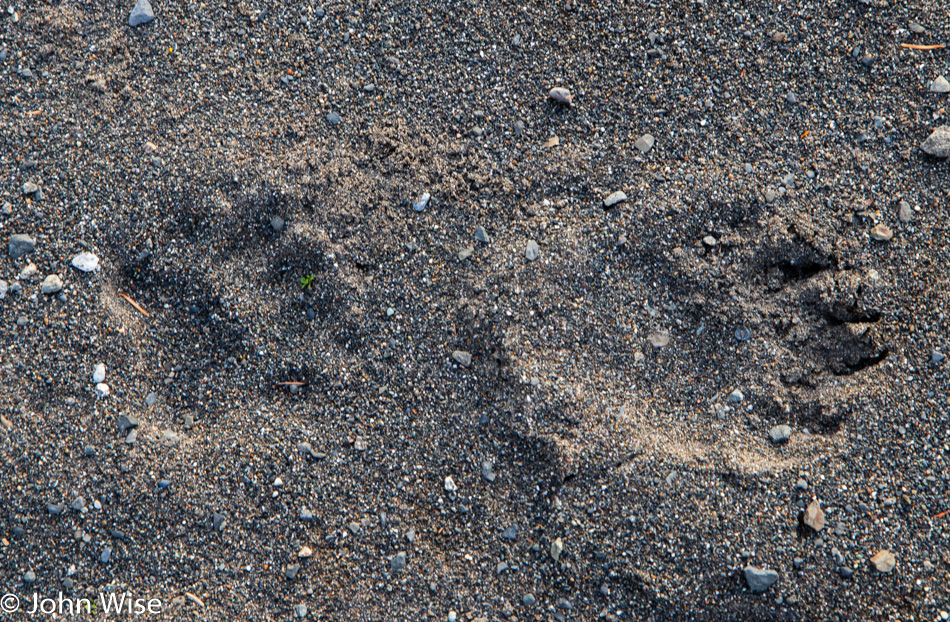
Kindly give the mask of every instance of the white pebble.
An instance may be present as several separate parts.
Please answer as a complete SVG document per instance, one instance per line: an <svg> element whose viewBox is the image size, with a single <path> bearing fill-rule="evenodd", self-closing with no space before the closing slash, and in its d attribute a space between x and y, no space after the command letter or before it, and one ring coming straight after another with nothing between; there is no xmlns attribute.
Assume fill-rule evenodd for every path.
<svg viewBox="0 0 950 622"><path fill-rule="evenodd" d="M94 372L92 377L94 383L101 383L105 380L106 372L104 364L99 363L94 366Z"/></svg>

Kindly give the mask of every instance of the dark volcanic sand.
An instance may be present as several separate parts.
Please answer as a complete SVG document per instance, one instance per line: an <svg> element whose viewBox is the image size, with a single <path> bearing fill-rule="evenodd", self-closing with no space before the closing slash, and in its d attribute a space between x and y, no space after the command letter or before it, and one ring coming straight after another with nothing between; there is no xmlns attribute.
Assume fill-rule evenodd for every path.
<svg viewBox="0 0 950 622"><path fill-rule="evenodd" d="M305 604L311 619L339 620L508 620L936 620L948 604L948 388L947 354L950 163L926 158L917 147L947 116L948 96L929 92L931 80L950 73L948 50L917 51L899 45L948 43L950 14L944 2L589 2L382 1L310 3L154 1L155 21L132 30L127 24L132 3L43 1L16 3L0 20L2 202L0 279L23 288L0 301L0 593L96 595L111 589L164 599L167 619L286 620ZM742 569L749 564L779 572L765 594L751 594ZM824 508L826 525L818 535L799 520L813 498ZM14 260L5 253L14 233L32 234L36 251ZM81 250L99 256L99 270L83 274L69 264ZM879 574L868 559L883 548L895 554L895 570ZM103 362L111 395L97 398L91 375ZM49 273L62 276L63 293L44 296L39 285ZM555 85L571 89L573 106L557 105L546 96ZM117 423L123 414L140 420L132 445ZM793 430L788 443L773 446L768 433L782 423ZM605 210L602 199L620 189L630 199ZM634 144L648 132L656 145L644 155ZM879 223L894 233L889 242L871 239ZM411 206L426 191L433 198L421 213ZM43 197L22 194L26 181L37 184ZM468 368L452 357L455 350L471 354ZM524 256L532 239L539 248L536 262ZM81 495L85 511L68 508Z"/></svg>

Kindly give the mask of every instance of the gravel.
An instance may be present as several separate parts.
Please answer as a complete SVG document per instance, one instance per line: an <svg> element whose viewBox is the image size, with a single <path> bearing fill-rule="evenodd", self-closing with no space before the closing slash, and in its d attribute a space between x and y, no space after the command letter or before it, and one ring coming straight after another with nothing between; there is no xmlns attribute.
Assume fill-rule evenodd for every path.
<svg viewBox="0 0 950 622"><path fill-rule="evenodd" d="M17 2L2 20L5 182L0 212L5 244L17 233L32 236L31 250L2 256L0 390L0 573L23 603L34 592L20 578L35 571L35 591L54 596L68 570L76 595L114 589L181 600L179 618L289 620L303 603L309 619L478 620L782 619L937 620L948 601L946 524L948 411L947 362L931 362L950 342L947 224L947 96L928 89L946 67L946 51L901 47L945 43L950 17L942 3L518 2L153 2L155 20L132 28L129 2ZM782 578L761 595L748 590L744 568L774 569ZM816 498L827 522L817 534L801 517ZM884 576L868 560L884 549L901 562ZM90 273L70 263L83 252L100 260ZM100 362L107 369L108 395L90 377ZM63 291L42 295L46 275L59 275ZM552 86L571 90L570 106L547 97ZM768 433L783 424L795 433L775 446ZM397 573L389 561L401 551L413 563ZM870 239L879 223L893 232L888 242ZM621 189L628 199L604 210L606 197ZM468 368L451 357L456 350L472 355ZM654 348L649 337L666 332L670 342ZM564 548L556 562L549 551L559 537ZM517 524L517 541L499 537Z"/></svg>

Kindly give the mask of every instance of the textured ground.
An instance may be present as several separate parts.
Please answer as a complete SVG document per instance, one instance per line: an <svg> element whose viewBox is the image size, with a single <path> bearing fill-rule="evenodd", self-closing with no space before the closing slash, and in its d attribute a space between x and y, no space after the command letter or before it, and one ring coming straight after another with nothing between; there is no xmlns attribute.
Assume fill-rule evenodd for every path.
<svg viewBox="0 0 950 622"><path fill-rule="evenodd" d="M15 5L0 18L1 278L10 286L0 305L0 593L93 594L116 588L165 599L167 619L283 620L297 615L332 620L592 620L937 620L950 606L950 488L947 354L950 163L927 158L917 148L936 126L948 123L948 96L929 92L931 80L950 73L950 54L900 46L949 43L950 13L942 2L555 2L519 1L154 2L155 21L130 29L131 3L39 1ZM750 593L742 569L749 565L776 570L781 578L763 594ZM7 239L20 232L36 238L35 252L15 259L6 254ZM812 499L823 507L828 523L818 535L799 520ZM81 250L99 256L99 270L83 274L69 264ZM879 574L868 559L882 548L895 554L896 569ZM91 374L104 363L111 395L97 397ZM39 285L49 273L62 276L63 293L44 296ZM546 97L555 85L571 89L573 106L558 105ZM779 423L793 429L788 443L773 445L768 434ZM117 423L122 415L139 419L134 443ZM602 199L620 189L630 200L605 210ZM647 132L656 138L647 154L634 145ZM880 223L894 234L888 242L870 237ZM422 212L411 206L426 191L433 197ZM525 258L529 240L539 244L538 260Z"/></svg>

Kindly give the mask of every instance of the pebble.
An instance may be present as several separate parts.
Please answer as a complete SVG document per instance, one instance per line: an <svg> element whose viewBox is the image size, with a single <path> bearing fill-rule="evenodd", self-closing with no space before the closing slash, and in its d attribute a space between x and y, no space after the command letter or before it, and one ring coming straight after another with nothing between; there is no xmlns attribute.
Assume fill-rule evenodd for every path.
<svg viewBox="0 0 950 622"><path fill-rule="evenodd" d="M459 251L457 255L460 261L464 261L473 255L475 250L473 246L468 246Z"/></svg>
<svg viewBox="0 0 950 622"><path fill-rule="evenodd" d="M289 580L294 580L297 576L301 567L299 564L294 564L287 567L284 572L284 576Z"/></svg>
<svg viewBox="0 0 950 622"><path fill-rule="evenodd" d="M536 241L532 240L527 243L525 250L525 255L526 259L530 261L536 261L539 257L539 247Z"/></svg>
<svg viewBox="0 0 950 622"><path fill-rule="evenodd" d="M313 553L311 548L307 546L303 546L297 553L298 558L308 558L312 557Z"/></svg>
<svg viewBox="0 0 950 622"><path fill-rule="evenodd" d="M51 274L44 279L41 285L41 292L45 295L52 295L61 292L63 288L63 283L59 276L55 274Z"/></svg>
<svg viewBox="0 0 950 622"><path fill-rule="evenodd" d="M285 222L283 218L279 216L275 215L270 220L270 225L273 230L277 232L281 231L285 227Z"/></svg>
<svg viewBox="0 0 950 622"><path fill-rule="evenodd" d="M528 593L523 596L522 600L522 604L529 607L534 605L537 601L535 596L531 593Z"/></svg>
<svg viewBox="0 0 950 622"><path fill-rule="evenodd" d="M448 614L447 618L447 622L456 622L457 620L457 613L454 611L450 611Z"/></svg>
<svg viewBox="0 0 950 622"><path fill-rule="evenodd" d="M934 93L944 94L946 93L950 93L950 84L945 77L941 75L936 78L930 85L930 91Z"/></svg>
<svg viewBox="0 0 950 622"><path fill-rule="evenodd" d="M90 272L95 271L99 264L99 260L97 256L91 253L83 252L74 256L71 262L72 266L83 272Z"/></svg>
<svg viewBox="0 0 950 622"><path fill-rule="evenodd" d="M871 563L878 572L883 573L890 573L896 566L896 560L894 555L888 550L881 550L870 558Z"/></svg>
<svg viewBox="0 0 950 622"><path fill-rule="evenodd" d="M854 575L854 570L847 566L842 566L837 569L838 575L845 579L849 579Z"/></svg>
<svg viewBox="0 0 950 622"><path fill-rule="evenodd" d="M306 604L297 604L294 608L296 617L303 618L307 616L308 612L308 608Z"/></svg>
<svg viewBox="0 0 950 622"><path fill-rule="evenodd" d="M223 531L224 527L226 523L226 517L222 514L218 512L213 512L212 517L212 529L215 531Z"/></svg>
<svg viewBox="0 0 950 622"><path fill-rule="evenodd" d="M31 584L36 581L36 574L32 571L27 571L23 576L23 581L26 583Z"/></svg>
<svg viewBox="0 0 950 622"><path fill-rule="evenodd" d="M129 17L129 25L134 28L138 26L149 22L154 19L154 14L151 6L148 0L137 0L137 1Z"/></svg>
<svg viewBox="0 0 950 622"><path fill-rule="evenodd" d="M818 533L820 531L825 527L825 518L824 513L817 500L813 500L806 509L803 516L803 523Z"/></svg>
<svg viewBox="0 0 950 622"><path fill-rule="evenodd" d="M787 103L792 104L797 104L798 102L798 98L796 93L792 92L791 92L786 95L786 99Z"/></svg>
<svg viewBox="0 0 950 622"><path fill-rule="evenodd" d="M4 280L0 279L0 299L1 299L5 298L8 291L8 283Z"/></svg>
<svg viewBox="0 0 950 622"><path fill-rule="evenodd" d="M416 212L420 212L424 210L427 206L431 198L431 196L428 192L424 192L413 204L413 208Z"/></svg>
<svg viewBox="0 0 950 622"><path fill-rule="evenodd" d="M604 207L609 208L620 203L627 201L628 199L627 195L622 191L617 191L612 193L605 198L603 202Z"/></svg>
<svg viewBox="0 0 950 622"><path fill-rule="evenodd" d="M112 549L109 547L105 547L102 552L100 556L100 562L104 564L110 562L112 555Z"/></svg>
<svg viewBox="0 0 950 622"><path fill-rule="evenodd" d="M567 88L559 87L553 87L549 93L549 98L558 103L568 105L572 104L573 97L571 93Z"/></svg>
<svg viewBox="0 0 950 622"><path fill-rule="evenodd" d="M803 478L799 478L796 482L795 489L803 492L808 490L808 482Z"/></svg>
<svg viewBox="0 0 950 622"><path fill-rule="evenodd" d="M15 260L22 256L33 252L35 248L35 240L29 234L14 234L9 237L8 248L9 256Z"/></svg>
<svg viewBox="0 0 950 622"><path fill-rule="evenodd" d="M923 26L916 22L911 21L908 26L911 32L915 34L923 34L927 31Z"/></svg>
<svg viewBox="0 0 950 622"><path fill-rule="evenodd" d="M946 158L950 157L950 126L943 125L936 128L922 144L921 149L926 153L934 157L941 158Z"/></svg>
<svg viewBox="0 0 950 622"><path fill-rule="evenodd" d="M122 415L116 420L121 434L126 434L130 430L139 427L139 422L136 417L129 415Z"/></svg>
<svg viewBox="0 0 950 622"><path fill-rule="evenodd" d="M95 385L95 391L99 397L107 397L110 393L110 389L108 384L104 383L99 383Z"/></svg>
<svg viewBox="0 0 950 622"><path fill-rule="evenodd" d="M93 382L98 384L104 381L106 375L105 364L99 363L94 366L94 370L92 378Z"/></svg>
<svg viewBox="0 0 950 622"><path fill-rule="evenodd" d="M902 223L906 223L910 222L913 218L914 213L909 203L905 200L901 200L899 203L898 218Z"/></svg>
<svg viewBox="0 0 950 622"><path fill-rule="evenodd" d="M550 544L550 555L554 561L558 561L564 549L563 543L561 538L557 538Z"/></svg>
<svg viewBox="0 0 950 622"><path fill-rule="evenodd" d="M340 116L335 112L331 112L326 115L326 120L330 125L335 126L339 125L342 121Z"/></svg>
<svg viewBox="0 0 950 622"><path fill-rule="evenodd" d="M738 327L735 332L735 336L738 341L748 341L752 336L751 332L748 328L742 327Z"/></svg>
<svg viewBox="0 0 950 622"><path fill-rule="evenodd" d="M885 224L878 224L873 227L870 232L870 236L873 240L880 241L890 241L893 237L893 233Z"/></svg>
<svg viewBox="0 0 950 622"><path fill-rule="evenodd" d="M23 195L33 195L39 191L38 185L32 182L25 182L21 188Z"/></svg>
<svg viewBox="0 0 950 622"><path fill-rule="evenodd" d="M931 353L931 362L934 364L938 364L945 360L945 355L938 350L934 349Z"/></svg>
<svg viewBox="0 0 950 622"><path fill-rule="evenodd" d="M518 536L518 527L515 525L511 525L502 532L501 537L507 540L513 541L517 540Z"/></svg>
<svg viewBox="0 0 950 622"><path fill-rule="evenodd" d="M496 478L496 475L493 470L493 466L491 462L487 461L483 461L481 467L481 474L484 479L489 482L494 482Z"/></svg>
<svg viewBox="0 0 950 622"><path fill-rule="evenodd" d="M733 403L741 403L744 398L744 394L740 390L736 389L728 396L728 400Z"/></svg>
<svg viewBox="0 0 950 622"><path fill-rule="evenodd" d="M478 226L475 230L474 235L475 239L483 243L489 243L490 239L486 231L483 226Z"/></svg>
<svg viewBox="0 0 950 622"><path fill-rule="evenodd" d="M405 552L401 551L392 557L390 563L391 569L397 571L405 569L407 566L407 557Z"/></svg>
<svg viewBox="0 0 950 622"><path fill-rule="evenodd" d="M655 138L650 134L645 134L636 141L635 146L640 152L645 154L650 151L653 147L655 143Z"/></svg>
<svg viewBox="0 0 950 622"><path fill-rule="evenodd" d="M452 358L458 363L464 367L470 367L472 362L472 356L468 351L457 350L452 353Z"/></svg>
<svg viewBox="0 0 950 622"><path fill-rule="evenodd" d="M776 425L770 430L769 435L771 442L775 444L785 443L790 438L792 431L788 425Z"/></svg>
<svg viewBox="0 0 950 622"><path fill-rule="evenodd" d="M459 489L451 476L446 476L444 480L444 489L448 492L453 493L451 492L455 492Z"/></svg>
<svg viewBox="0 0 950 622"><path fill-rule="evenodd" d="M157 393L151 391L146 397L145 402L146 406L150 407L154 405L157 401L158 397Z"/></svg>
<svg viewBox="0 0 950 622"><path fill-rule="evenodd" d="M775 570L758 568L753 566L747 566L744 570L745 579L750 589L753 593L763 593L779 580L779 575Z"/></svg>
<svg viewBox="0 0 950 622"><path fill-rule="evenodd" d="M654 348L662 348L667 346L670 342L670 335L668 331L663 330L661 331L656 331L650 334L648 338L649 341Z"/></svg>

